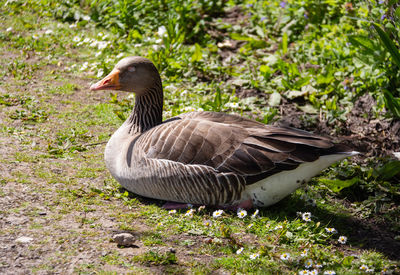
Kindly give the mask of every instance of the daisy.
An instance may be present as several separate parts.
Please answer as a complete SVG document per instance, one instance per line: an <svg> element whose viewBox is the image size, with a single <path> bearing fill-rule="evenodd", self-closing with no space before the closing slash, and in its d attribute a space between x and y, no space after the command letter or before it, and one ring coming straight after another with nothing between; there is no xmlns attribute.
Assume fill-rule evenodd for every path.
<svg viewBox="0 0 400 275"><path fill-rule="evenodd" d="M237 216L241 219L242 219L247 216L247 211L243 209L241 209L239 208L237 212Z"/></svg>
<svg viewBox="0 0 400 275"><path fill-rule="evenodd" d="M347 237L345 236L341 236L338 238L338 242L341 244L346 244L347 240Z"/></svg>
<svg viewBox="0 0 400 275"><path fill-rule="evenodd" d="M280 257L281 260L285 261L290 259L290 254L288 253L283 253Z"/></svg>
<svg viewBox="0 0 400 275"><path fill-rule="evenodd" d="M244 249L242 246L241 248L236 251L236 255L237 253L238 255L242 253Z"/></svg>
<svg viewBox="0 0 400 275"><path fill-rule="evenodd" d="M318 270L314 269L308 272L310 273L308 274L313 275L317 275L318 274Z"/></svg>
<svg viewBox="0 0 400 275"><path fill-rule="evenodd" d="M302 215L302 219L307 222L310 222L311 220L311 213L309 212L304 212Z"/></svg>
<svg viewBox="0 0 400 275"><path fill-rule="evenodd" d="M312 259L307 259L304 264L305 266L305 268L310 269L308 268L312 267L313 263Z"/></svg>
<svg viewBox="0 0 400 275"><path fill-rule="evenodd" d="M177 210L173 209L174 210L170 210L169 213L169 214L173 214L177 213Z"/></svg>
<svg viewBox="0 0 400 275"><path fill-rule="evenodd" d="M205 209L205 206L203 205L201 206L199 206L198 211L201 211Z"/></svg>
<svg viewBox="0 0 400 275"><path fill-rule="evenodd" d="M49 30L51 29L45 31L45 33L46 35L53 34L53 30Z"/></svg>
<svg viewBox="0 0 400 275"><path fill-rule="evenodd" d="M213 217L215 218L219 218L217 217L223 216L221 215L225 212L222 210L217 210L213 212Z"/></svg>
<svg viewBox="0 0 400 275"><path fill-rule="evenodd" d="M327 275L336 275L336 272L334 271L328 270L330 271L326 271L322 274Z"/></svg>
<svg viewBox="0 0 400 275"><path fill-rule="evenodd" d="M193 216L193 214L195 211L195 209L189 209L185 214L185 216Z"/></svg>
<svg viewBox="0 0 400 275"><path fill-rule="evenodd" d="M276 230L281 229L284 227L281 225L277 225L274 229Z"/></svg>
<svg viewBox="0 0 400 275"><path fill-rule="evenodd" d="M258 216L259 212L259 211L257 208L253 214L252 214L251 218L256 218Z"/></svg>
<svg viewBox="0 0 400 275"><path fill-rule="evenodd" d="M336 234L337 232L338 231L334 228L325 228L326 232L332 234Z"/></svg>
<svg viewBox="0 0 400 275"><path fill-rule="evenodd" d="M253 253L255 254L251 254L250 257L251 260L255 260L255 259L259 258L260 255L257 253Z"/></svg>
<svg viewBox="0 0 400 275"><path fill-rule="evenodd" d="M323 264L317 262L315 265L316 268L322 268L323 266Z"/></svg>
<svg viewBox="0 0 400 275"><path fill-rule="evenodd" d="M74 42L80 42L81 38L79 36L75 36L73 39Z"/></svg>
<svg viewBox="0 0 400 275"><path fill-rule="evenodd" d="M298 274L301 275L308 275L309 273L309 271L307 270L301 270L301 272L300 270Z"/></svg>
<svg viewBox="0 0 400 275"><path fill-rule="evenodd" d="M6 29L6 32L10 32L14 29L11 27L10 27Z"/></svg>
<svg viewBox="0 0 400 275"><path fill-rule="evenodd" d="M253 226L253 224L250 224L246 227L249 229L251 229Z"/></svg>
<svg viewBox="0 0 400 275"><path fill-rule="evenodd" d="M103 69L99 69L97 73L97 78L99 78L103 76L104 74L104 73Z"/></svg>
<svg viewBox="0 0 400 275"><path fill-rule="evenodd" d="M203 225L207 226L211 226L212 222L209 220L207 220L203 222Z"/></svg>
<svg viewBox="0 0 400 275"><path fill-rule="evenodd" d="M360 270L365 271L367 271L369 269L367 265L364 264L360 266Z"/></svg>
<svg viewBox="0 0 400 275"><path fill-rule="evenodd" d="M308 254L308 249L304 249L301 253L300 256L302 257L306 257Z"/></svg>
<svg viewBox="0 0 400 275"><path fill-rule="evenodd" d="M157 32L159 36L163 36L166 35L167 31L165 26L161 26L159 27Z"/></svg>

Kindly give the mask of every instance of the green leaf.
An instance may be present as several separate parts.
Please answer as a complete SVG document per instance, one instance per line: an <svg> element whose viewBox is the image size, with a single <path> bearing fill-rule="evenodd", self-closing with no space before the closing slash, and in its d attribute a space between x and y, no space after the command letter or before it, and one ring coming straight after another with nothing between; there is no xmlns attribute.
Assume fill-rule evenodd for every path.
<svg viewBox="0 0 400 275"><path fill-rule="evenodd" d="M396 161L391 161L387 163L378 169L376 171L377 177L379 177L384 180L388 180L400 173L400 161L394 160Z"/></svg>
<svg viewBox="0 0 400 275"><path fill-rule="evenodd" d="M284 56L287 52L288 44L288 34L286 32L283 34L282 41L282 53Z"/></svg>
<svg viewBox="0 0 400 275"><path fill-rule="evenodd" d="M232 39L242 41L250 41L253 39L250 37L246 36L236 33L231 33L230 36Z"/></svg>
<svg viewBox="0 0 400 275"><path fill-rule="evenodd" d="M390 110L395 117L400 118L400 98L395 98L388 90L384 90L384 93L385 107Z"/></svg>
<svg viewBox="0 0 400 275"><path fill-rule="evenodd" d="M348 256L344 258L342 264L347 267L350 267L352 262L354 259L354 257L352 256Z"/></svg>
<svg viewBox="0 0 400 275"><path fill-rule="evenodd" d="M339 192L343 189L351 186L358 182L360 180L356 177L353 178L349 180L342 180L334 179L336 180L328 179L319 179L319 182L323 183L325 185L334 192L338 193Z"/></svg>
<svg viewBox="0 0 400 275"><path fill-rule="evenodd" d="M195 49L193 54L191 58L191 62L197 62L201 60L202 58L202 50L201 46L197 43L195 43Z"/></svg>
<svg viewBox="0 0 400 275"><path fill-rule="evenodd" d="M400 52L398 48L397 48L395 44L391 39L389 35L378 25L376 23L372 23L372 24L377 32L382 42L382 43L389 52L392 58L394 63L400 68Z"/></svg>

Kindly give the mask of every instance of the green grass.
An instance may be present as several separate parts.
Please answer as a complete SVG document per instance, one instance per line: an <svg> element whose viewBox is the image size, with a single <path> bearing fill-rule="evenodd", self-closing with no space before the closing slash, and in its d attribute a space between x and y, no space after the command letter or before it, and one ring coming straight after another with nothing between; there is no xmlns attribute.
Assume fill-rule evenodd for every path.
<svg viewBox="0 0 400 275"><path fill-rule="evenodd" d="M346 1L142 1L39 1L0 1L0 52L2 56L0 70L0 151L4 157L0 160L2 215L13 222L2 227L2 241L8 247L18 236L35 236L34 242L28 247L40 260L25 253L17 254L10 250L0 253L8 262L0 264L0 272L22 273L12 260L20 257L24 271L40 272L118 274L128 272L142 274L154 273L189 274L236 273L255 274L280 273L294 274L306 269L306 260L313 260L309 270L334 271L338 274L363 274L363 264L377 272L399 272L399 261L389 259L387 250L397 246L377 243L373 246L368 238L377 239L400 230L399 207L398 162L382 158L356 163L345 161L326 170L307 186L274 206L262 210L252 219L253 209L241 220L235 212L225 212L221 217L213 218L214 209L195 207L193 213L183 210L172 213L161 208L162 203L138 197L121 188L108 172L103 161L104 143L128 115L133 105L132 95L89 91L90 84L107 74L121 57L132 55L142 55L154 61L161 73L165 94L164 119L193 110L207 110L234 113L268 123L281 119L280 104L290 102L303 112L301 119L310 129L322 118L333 131L344 132L339 126L360 96L369 92L376 100L372 119L394 118L394 114L383 111L389 106L382 92L389 89L398 98L398 90L391 89L399 77L392 58L376 40L374 56L359 49L370 35L367 21L391 11L385 4L357 2L350 9ZM110 241L114 232L130 232L136 236L138 248L120 248ZM338 242L339 236L349 237L345 245ZM336 228L337 234L330 234L325 228ZM29 217L22 225L18 216ZM363 239L357 230L364 232L367 239ZM311 220L302 217L311 212ZM285 254L291 255L285 260L281 257Z"/></svg>

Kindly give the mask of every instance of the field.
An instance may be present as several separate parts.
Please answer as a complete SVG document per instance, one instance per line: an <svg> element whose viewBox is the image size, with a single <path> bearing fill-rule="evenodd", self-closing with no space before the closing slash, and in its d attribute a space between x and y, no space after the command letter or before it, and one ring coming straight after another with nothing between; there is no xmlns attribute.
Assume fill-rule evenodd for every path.
<svg viewBox="0 0 400 275"><path fill-rule="evenodd" d="M250 1L180 1L64 0L0 1L0 156L0 274L359 274L396 274L400 273L400 47L400 8L392 1ZM164 119L197 109L233 113L266 123L292 126L334 138L361 152L359 156L345 160L325 170L306 186L272 207L244 212L227 211L206 207L171 211L161 208L164 202L142 198L123 189L109 174L103 160L104 147L110 136L128 116L135 102L132 94L89 90L90 85L105 76L121 58L132 55L146 56L155 63L161 74L165 96ZM118 245L113 237L120 233L131 233L135 240L127 246Z"/></svg>

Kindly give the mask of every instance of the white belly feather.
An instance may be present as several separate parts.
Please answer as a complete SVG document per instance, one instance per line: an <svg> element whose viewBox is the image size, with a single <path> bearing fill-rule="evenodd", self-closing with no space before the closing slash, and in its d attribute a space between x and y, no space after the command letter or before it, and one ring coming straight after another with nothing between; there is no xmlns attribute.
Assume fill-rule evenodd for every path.
<svg viewBox="0 0 400 275"><path fill-rule="evenodd" d="M344 153L322 156L317 160L313 162L307 162L300 165L294 170L280 172L257 182L246 187L245 192L243 195L243 200L250 198L253 200L254 206L263 207L274 204L293 192L303 184L305 183L324 169L336 162L350 156L357 155L358 152L348 152Z"/></svg>

